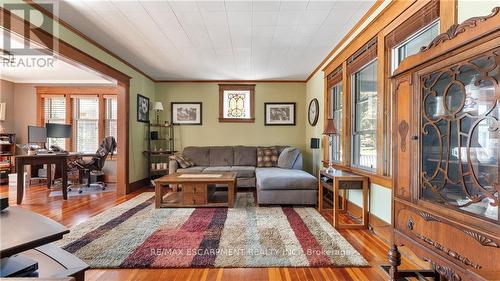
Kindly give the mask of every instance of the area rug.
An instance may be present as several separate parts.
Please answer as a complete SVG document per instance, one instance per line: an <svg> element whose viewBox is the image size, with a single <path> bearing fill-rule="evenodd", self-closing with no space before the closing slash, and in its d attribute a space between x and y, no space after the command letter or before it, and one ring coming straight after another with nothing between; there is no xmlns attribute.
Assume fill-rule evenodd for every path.
<svg viewBox="0 0 500 281"><path fill-rule="evenodd" d="M367 266L367 262L314 208L300 207L255 207L253 193L237 193L235 208L178 208L154 209L154 193L143 193L132 199L105 211L83 223L74 227L59 243L64 249L74 254L94 268L171 268L194 267L322 267L329 266L336 267Z"/></svg>

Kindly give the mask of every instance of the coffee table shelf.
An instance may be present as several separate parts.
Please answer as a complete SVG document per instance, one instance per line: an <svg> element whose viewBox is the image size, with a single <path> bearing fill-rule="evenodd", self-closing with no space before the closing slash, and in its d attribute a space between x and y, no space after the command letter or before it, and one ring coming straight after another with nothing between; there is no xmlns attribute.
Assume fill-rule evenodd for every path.
<svg viewBox="0 0 500 281"><path fill-rule="evenodd" d="M236 172L224 172L215 174L183 174L175 173L155 180L156 208L189 207L233 207L234 203L236 176Z"/></svg>

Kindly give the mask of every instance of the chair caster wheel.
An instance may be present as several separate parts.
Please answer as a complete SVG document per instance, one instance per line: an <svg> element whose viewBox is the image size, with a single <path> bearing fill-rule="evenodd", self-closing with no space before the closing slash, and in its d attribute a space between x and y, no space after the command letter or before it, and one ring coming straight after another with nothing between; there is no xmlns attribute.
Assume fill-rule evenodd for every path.
<svg viewBox="0 0 500 281"><path fill-rule="evenodd" d="M78 192L80 195L83 191L84 190L79 190Z"/></svg>
<svg viewBox="0 0 500 281"><path fill-rule="evenodd" d="M103 186L102 189L103 190L105 190L107 188Z"/></svg>
<svg viewBox="0 0 500 281"><path fill-rule="evenodd" d="M71 188L67 188L67 191L72 191L72 189Z"/></svg>

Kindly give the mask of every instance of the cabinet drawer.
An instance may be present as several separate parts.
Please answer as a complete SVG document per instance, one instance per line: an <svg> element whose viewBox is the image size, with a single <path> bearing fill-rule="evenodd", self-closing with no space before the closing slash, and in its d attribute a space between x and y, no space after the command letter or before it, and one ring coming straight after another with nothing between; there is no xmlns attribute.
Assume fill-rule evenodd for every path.
<svg viewBox="0 0 500 281"><path fill-rule="evenodd" d="M500 265L498 261L500 258L499 242L491 235L473 230L442 217L432 214L426 210L411 206L399 201L395 201L395 228L402 233L406 235L425 247L457 265L469 270L485 269L494 270L500 270Z"/></svg>

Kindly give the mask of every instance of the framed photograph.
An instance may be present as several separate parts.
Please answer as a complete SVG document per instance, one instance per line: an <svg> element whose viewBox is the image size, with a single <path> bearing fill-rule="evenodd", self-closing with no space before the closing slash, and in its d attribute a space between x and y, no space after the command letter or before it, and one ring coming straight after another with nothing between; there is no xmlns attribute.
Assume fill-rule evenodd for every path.
<svg viewBox="0 0 500 281"><path fill-rule="evenodd" d="M182 125L202 125L202 102L171 102L171 119L173 124Z"/></svg>
<svg viewBox="0 0 500 281"><path fill-rule="evenodd" d="M264 118L266 126L273 125L288 125L292 126L296 125L295 119L296 115L295 111L296 103L264 103L265 110L265 114Z"/></svg>
<svg viewBox="0 0 500 281"><path fill-rule="evenodd" d="M148 123L149 121L149 109L150 103L149 98L138 94L137 97L137 121L139 122L143 122Z"/></svg>

